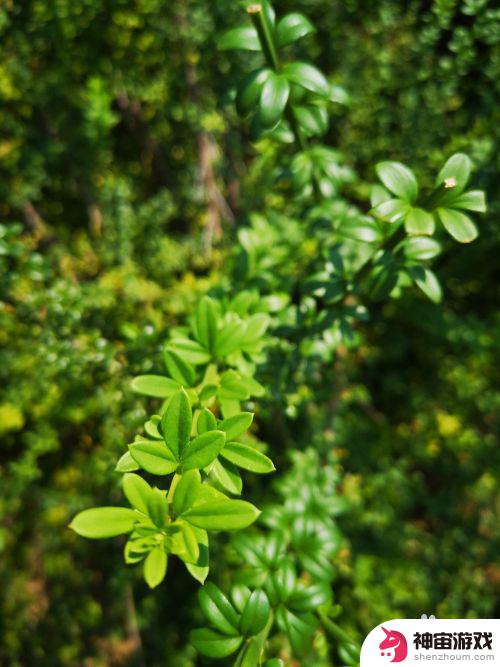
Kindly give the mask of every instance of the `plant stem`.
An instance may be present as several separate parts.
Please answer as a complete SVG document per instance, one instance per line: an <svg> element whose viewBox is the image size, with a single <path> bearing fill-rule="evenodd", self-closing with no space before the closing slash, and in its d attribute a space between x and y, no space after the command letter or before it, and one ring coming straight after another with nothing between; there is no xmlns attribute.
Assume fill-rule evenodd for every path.
<svg viewBox="0 0 500 667"><path fill-rule="evenodd" d="M344 644L346 649L354 659L359 659L359 649L357 643L336 623L330 619L325 611L319 608L318 614L324 627L333 638Z"/></svg>
<svg viewBox="0 0 500 667"><path fill-rule="evenodd" d="M268 65L276 71L280 71L280 65L272 34L271 27L261 4L256 4L248 7L247 11L253 23L256 30Z"/></svg>
<svg viewBox="0 0 500 667"><path fill-rule="evenodd" d="M279 72L281 68L272 33L272 29L269 23L266 13L264 12L261 4L256 4L248 6L247 11L252 21L257 32L262 49L268 66L275 71ZM288 102L285 111L285 116L289 123L297 143L301 150L305 150L307 146L291 106Z"/></svg>

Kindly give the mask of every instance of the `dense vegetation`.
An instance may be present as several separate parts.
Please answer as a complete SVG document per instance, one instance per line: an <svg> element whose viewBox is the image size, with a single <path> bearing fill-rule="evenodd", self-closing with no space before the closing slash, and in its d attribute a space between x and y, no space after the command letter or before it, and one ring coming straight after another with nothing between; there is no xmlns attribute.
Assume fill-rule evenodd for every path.
<svg viewBox="0 0 500 667"><path fill-rule="evenodd" d="M191 665L199 661L200 636L188 636L195 627L213 627L202 615L197 584L178 559L169 559L167 579L152 592L141 581L141 569L123 566L119 540L87 542L66 528L77 512L95 505L124 505L116 462L151 414L161 411L161 400L137 397L131 378L143 375L180 373L184 387L200 381L180 359L174 340L184 337L200 302L227 324L252 320L258 335L217 356L243 349L243 358L227 364L259 381L235 392L243 410L258 413L244 444L271 457L279 472L272 475L243 474L243 497L265 511L255 527L229 540L222 533L211 540L211 568L205 595L231 594L238 615L246 603L245 585L258 590L266 566L292 582L293 594L283 597L284 582L267 583L265 597L282 608L268 655L320 665L355 665L355 646L372 625L392 617L434 612L441 616L498 616L499 483L499 385L498 226L500 15L492 0L327 3L323 0L275 2L278 16L301 11L318 31L285 48L285 60L313 61L329 78L328 123L319 96L302 103L302 131L336 150L316 152L309 163L298 147L257 136L259 122L239 119L234 108L235 86L262 61L261 53L223 51L225 32L246 21L244 9L232 2L129 0L44 3L32 0L0 8L1 37L0 232L0 367L3 389L0 401L2 586L0 658L8 665ZM488 214L473 217L481 235L470 245L459 245L438 226L435 237L441 244L416 248L356 280L359 234L374 228L364 215L377 203L377 162L398 160L413 168L422 193L432 192L436 175L450 155L467 153L473 161L471 188L487 190ZM434 280L415 275L427 295L411 284L403 267L431 256L445 298ZM292 519L300 512L313 514L315 525L294 527ZM265 566L248 552L250 543L267 550ZM287 534L287 560L276 565L272 555L284 553L278 535ZM234 404L215 411L219 420L235 411ZM322 606L322 617L312 619L307 605ZM236 620L245 636L254 636L250 623ZM323 178L314 172L323 159ZM254 567L241 573L241 560ZM374 213L378 226L390 224ZM147 480L164 488L158 476Z"/></svg>

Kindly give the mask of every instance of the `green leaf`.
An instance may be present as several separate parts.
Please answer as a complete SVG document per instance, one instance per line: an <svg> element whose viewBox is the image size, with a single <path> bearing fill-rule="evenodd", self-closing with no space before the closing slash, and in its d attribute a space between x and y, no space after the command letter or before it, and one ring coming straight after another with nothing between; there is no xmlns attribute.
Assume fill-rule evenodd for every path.
<svg viewBox="0 0 500 667"><path fill-rule="evenodd" d="M239 50L260 51L261 47L259 39L255 28L248 26L241 27L232 29L227 32L218 40L217 45L218 49L223 50Z"/></svg>
<svg viewBox="0 0 500 667"><path fill-rule="evenodd" d="M185 387L191 387L194 385L196 377L194 369L190 363L182 358L175 350L167 348L164 351L164 357L166 366L172 378Z"/></svg>
<svg viewBox="0 0 500 667"><path fill-rule="evenodd" d="M198 593L200 605L207 619L216 628L221 632L228 635L238 635L239 617L233 606L219 588L211 582L208 582Z"/></svg>
<svg viewBox="0 0 500 667"><path fill-rule="evenodd" d="M203 585L209 572L209 546L208 535L205 530L192 526L192 530L193 530L197 540L199 549L199 556L196 564L186 563L186 568L193 577Z"/></svg>
<svg viewBox="0 0 500 667"><path fill-rule="evenodd" d="M183 473L175 488L173 503L174 511L179 515L186 511L191 506L195 500L197 490L201 483L201 478L198 470L193 470Z"/></svg>
<svg viewBox="0 0 500 667"><path fill-rule="evenodd" d="M245 115L254 109L257 105L261 96L263 86L272 71L268 68L261 68L251 72L242 82L237 89L236 104L237 110L240 115Z"/></svg>
<svg viewBox="0 0 500 667"><path fill-rule="evenodd" d="M264 388L255 379L239 374L232 370L230 370L223 373L220 380L221 387L218 393L221 398L237 400L244 400L251 396L262 396L265 392Z"/></svg>
<svg viewBox="0 0 500 667"><path fill-rule="evenodd" d="M288 45L298 40L307 35L315 32L315 28L306 17L299 13L291 13L284 16L278 23L276 30L276 35L278 46L283 47Z"/></svg>
<svg viewBox="0 0 500 667"><path fill-rule="evenodd" d="M404 223L406 231L410 234L423 235L430 235L434 232L435 226L434 218L432 214L420 208L411 208L405 217Z"/></svg>
<svg viewBox="0 0 500 667"><path fill-rule="evenodd" d="M392 198L390 194L387 189L380 185L376 184L371 187L370 194L370 202L372 207L375 207L384 202Z"/></svg>
<svg viewBox="0 0 500 667"><path fill-rule="evenodd" d="M324 97L328 99L330 92L330 87L328 82L322 73L315 67L308 63L300 62L294 62L284 65L283 72L290 81L306 89Z"/></svg>
<svg viewBox="0 0 500 667"><path fill-rule="evenodd" d="M224 445L226 436L223 431L214 430L206 432L193 439L182 455L181 460L182 468L184 471L196 468L203 468L209 465L218 455Z"/></svg>
<svg viewBox="0 0 500 667"><path fill-rule="evenodd" d="M241 633L245 636L253 636L259 633L267 624L270 614L270 605L267 597L263 591L259 590L254 590L246 604L241 618L240 627Z"/></svg>
<svg viewBox="0 0 500 667"><path fill-rule="evenodd" d="M377 205L372 211L375 216L387 222L394 223L405 217L409 210L409 204L401 199L389 199Z"/></svg>
<svg viewBox="0 0 500 667"><path fill-rule="evenodd" d="M150 552L144 562L143 576L146 582L150 588L154 588L160 584L165 577L167 569L167 555L164 549L163 545L159 545Z"/></svg>
<svg viewBox="0 0 500 667"><path fill-rule="evenodd" d="M262 339L271 321L269 315L262 313L257 313L259 314L252 315L246 322L245 330L242 341L244 345L255 343Z"/></svg>
<svg viewBox="0 0 500 667"><path fill-rule="evenodd" d="M461 243L469 243L476 239L478 235L478 231L473 221L466 215L458 211L450 209L438 208L437 213L443 225L450 235L456 240Z"/></svg>
<svg viewBox="0 0 500 667"><path fill-rule="evenodd" d="M237 530L245 528L253 523L261 512L254 506L246 501L225 499L209 501L196 505L183 514L183 517L195 526L209 530Z"/></svg>
<svg viewBox="0 0 500 667"><path fill-rule="evenodd" d="M235 608L242 613L251 595L251 590L247 586L240 584L236 584L231 590L231 598Z"/></svg>
<svg viewBox="0 0 500 667"><path fill-rule="evenodd" d="M148 515L156 526L160 528L164 527L167 521L168 515L168 508L165 491L164 492L157 488L152 488L148 501Z"/></svg>
<svg viewBox="0 0 500 667"><path fill-rule="evenodd" d="M240 347L241 340L244 329L243 323L240 321L232 321L223 325L221 329L218 331L214 350L216 357L224 357L229 355Z"/></svg>
<svg viewBox="0 0 500 667"><path fill-rule="evenodd" d="M223 658L228 656L235 652L240 646L244 637L226 637L210 629L202 628L194 630L190 633L190 641L197 651L203 655L212 658Z"/></svg>
<svg viewBox="0 0 500 667"><path fill-rule="evenodd" d="M348 219L342 222L338 231L342 236L366 243L373 243L381 241L382 237L382 233L378 222L367 216L363 216L358 219Z"/></svg>
<svg viewBox="0 0 500 667"><path fill-rule="evenodd" d="M324 134L328 128L328 114L325 108L312 105L306 106L296 106L292 109L294 114L301 127L307 136L316 136Z"/></svg>
<svg viewBox="0 0 500 667"><path fill-rule="evenodd" d="M139 467L132 457L129 450L122 455L117 463L115 470L122 473L131 472L139 470Z"/></svg>
<svg viewBox="0 0 500 667"><path fill-rule="evenodd" d="M158 415L153 415L149 421L145 423L144 427L146 434L150 437L154 439L163 440L163 436L161 434L158 429L161 419Z"/></svg>
<svg viewBox="0 0 500 667"><path fill-rule="evenodd" d="M472 191L466 192L460 195L455 199L454 199L450 205L454 208L469 210L483 213L487 210L484 191Z"/></svg>
<svg viewBox="0 0 500 667"><path fill-rule="evenodd" d="M397 283L398 277L398 272L396 266L392 264L382 264L374 267L370 275L370 295L373 300L382 300L389 296Z"/></svg>
<svg viewBox="0 0 500 667"><path fill-rule="evenodd" d="M176 461L172 453L167 446L157 441L137 441L129 445L129 449L132 457L145 471L155 475L166 475L175 471L178 465L178 461Z"/></svg>
<svg viewBox="0 0 500 667"><path fill-rule="evenodd" d="M217 458L210 467L210 476L226 491L234 495L240 495L242 490L242 482L241 477L236 467L228 461L221 461Z"/></svg>
<svg viewBox="0 0 500 667"><path fill-rule="evenodd" d="M205 432L217 429L217 421L214 415L208 408L204 408L204 409L200 411L197 421L197 433L200 435Z"/></svg>
<svg viewBox="0 0 500 667"><path fill-rule="evenodd" d="M442 290L439 281L433 272L429 269L422 266L410 267L409 272L414 281L417 285L428 298L435 303L439 303L442 299Z"/></svg>
<svg viewBox="0 0 500 667"><path fill-rule="evenodd" d="M270 127L276 124L280 119L286 106L289 97L290 87L287 79L285 76L270 72L263 86L259 104L260 111L259 116L262 125L266 127Z"/></svg>
<svg viewBox="0 0 500 667"><path fill-rule="evenodd" d="M204 347L197 342L186 338L174 338L169 342L169 347L174 349L187 361L196 365L204 364L210 361L210 355Z"/></svg>
<svg viewBox="0 0 500 667"><path fill-rule="evenodd" d="M412 171L402 164L398 162L381 162L376 165L376 170L379 177L387 189L401 199L410 204L414 203L418 194L418 184Z"/></svg>
<svg viewBox="0 0 500 667"><path fill-rule="evenodd" d="M124 559L126 564L134 564L139 562L145 558L146 556L155 545L155 537L143 538L138 538L132 539L132 536L126 543L124 549Z"/></svg>
<svg viewBox="0 0 500 667"><path fill-rule="evenodd" d="M151 496L152 490L149 484L141 477L135 474L125 474L123 478L122 486L125 495L130 504L136 509L144 514L148 515L148 503Z"/></svg>
<svg viewBox="0 0 500 667"><path fill-rule="evenodd" d="M279 627L288 637L294 653L300 656L308 650L313 635L317 627L317 623L314 617L310 614L298 616L283 607L279 607L276 613L276 620Z"/></svg>
<svg viewBox="0 0 500 667"><path fill-rule="evenodd" d="M133 379L131 383L131 388L137 393L151 397L162 398L167 398L180 388L180 384L175 380L163 376L153 375L142 375Z"/></svg>
<svg viewBox="0 0 500 667"><path fill-rule="evenodd" d="M262 474L269 473L275 470L274 464L267 456L250 446L241 443L233 442L228 442L221 451L221 456L240 467L253 472Z"/></svg>
<svg viewBox="0 0 500 667"><path fill-rule="evenodd" d="M70 528L83 537L94 539L99 539L117 536L131 531L140 517L134 510L128 508L114 507L101 507L85 510L77 514L69 525Z"/></svg>
<svg viewBox="0 0 500 667"><path fill-rule="evenodd" d="M195 312L194 327L197 339L205 348L212 352L215 344L217 333L217 322L218 318L215 303L210 297L205 296L201 299L196 308Z"/></svg>
<svg viewBox="0 0 500 667"><path fill-rule="evenodd" d="M451 156L439 173L436 179L435 185L439 186L447 181L450 185L451 188L454 181L453 192L456 194L462 193L469 179L472 164L467 155L458 153Z"/></svg>
<svg viewBox="0 0 500 667"><path fill-rule="evenodd" d="M183 388L172 396L165 412L162 417L162 429L164 438L168 447L176 458L180 458L184 449L189 441L192 424L192 414L189 399Z"/></svg>
<svg viewBox="0 0 500 667"><path fill-rule="evenodd" d="M194 565L198 562L200 552L194 527L181 519L178 519L171 527L176 527L180 529L173 535L171 543L170 550L185 562Z"/></svg>
<svg viewBox="0 0 500 667"><path fill-rule="evenodd" d="M251 426L253 419L253 413L247 412L242 412L222 421L219 427L221 430L225 432L227 441L233 440L247 431Z"/></svg>
<svg viewBox="0 0 500 667"><path fill-rule="evenodd" d="M439 242L431 238L427 237L414 236L409 238L404 241L404 246L405 254L408 259L422 261L431 259L436 256L441 252L441 246Z"/></svg>

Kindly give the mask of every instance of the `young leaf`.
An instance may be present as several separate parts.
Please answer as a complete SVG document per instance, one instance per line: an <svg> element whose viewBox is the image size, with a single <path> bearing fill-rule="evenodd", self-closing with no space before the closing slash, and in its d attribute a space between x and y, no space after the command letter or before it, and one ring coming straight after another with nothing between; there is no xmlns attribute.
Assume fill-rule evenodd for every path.
<svg viewBox="0 0 500 667"><path fill-rule="evenodd" d="M70 528L83 537L94 539L99 539L112 537L127 533L133 529L134 525L139 519L139 515L133 510L128 508L114 507L100 507L91 509L85 510L77 514L69 525Z"/></svg>
<svg viewBox="0 0 500 667"><path fill-rule="evenodd" d="M239 50L260 51L261 47L256 30L250 26L241 27L232 29L227 32L218 40L217 47L221 50Z"/></svg>
<svg viewBox="0 0 500 667"><path fill-rule="evenodd" d="M469 179L471 168L471 162L467 155L458 153L451 156L439 173L436 179L435 185L438 186L446 182L454 182L453 192L456 194L460 194L464 189Z"/></svg>
<svg viewBox="0 0 500 667"><path fill-rule="evenodd" d="M184 471L190 470L196 468L203 468L209 465L217 456L224 445L226 436L223 431L215 430L206 432L192 440L188 447L184 451L181 458L181 464Z"/></svg>
<svg viewBox="0 0 500 667"><path fill-rule="evenodd" d="M115 470L118 472L124 473L129 472L133 472L140 469L139 467L132 457L129 450L122 455L117 463Z"/></svg>
<svg viewBox="0 0 500 667"><path fill-rule="evenodd" d="M306 17L298 13L291 13L284 16L278 23L276 30L276 34L278 46L283 47L288 45L298 40L307 35L315 32L315 28Z"/></svg>
<svg viewBox="0 0 500 667"><path fill-rule="evenodd" d="M151 397L162 398L167 398L180 388L180 384L175 380L163 376L153 375L142 375L133 379L131 383L131 388L137 393Z"/></svg>
<svg viewBox="0 0 500 667"><path fill-rule="evenodd" d="M435 224L433 215L421 208L411 208L405 217L404 223L406 231L410 234L421 235L430 235L434 232Z"/></svg>
<svg viewBox="0 0 500 667"><path fill-rule="evenodd" d="M246 604L241 618L240 627L241 633L245 636L253 636L259 633L267 624L270 614L270 605L266 594L260 590L254 590Z"/></svg>
<svg viewBox="0 0 500 667"><path fill-rule="evenodd" d="M243 412L222 421L220 425L220 430L224 431L226 435L226 440L229 441L233 440L247 431L251 426L253 419L253 413L247 412Z"/></svg>
<svg viewBox="0 0 500 667"><path fill-rule="evenodd" d="M180 458L184 449L189 441L192 424L192 414L189 399L183 388L173 395L162 418L162 429L166 444L176 458Z"/></svg>
<svg viewBox="0 0 500 667"><path fill-rule="evenodd" d="M143 570L144 578L149 587L153 588L159 585L163 580L166 574L167 568L167 555L164 549L163 545L157 545L148 555L144 562L144 568Z"/></svg>
<svg viewBox="0 0 500 667"><path fill-rule="evenodd" d="M285 65L283 71L286 77L293 83L324 97L328 98L330 93L330 88L328 82L322 73L315 67L308 63L300 62L293 62Z"/></svg>
<svg viewBox="0 0 500 667"><path fill-rule="evenodd" d="M253 472L262 474L269 473L275 470L274 464L267 456L250 446L241 443L231 442L225 445L220 455L240 467Z"/></svg>
<svg viewBox="0 0 500 667"><path fill-rule="evenodd" d="M129 449L132 457L145 471L155 475L166 475L175 471L178 466L178 461L176 461L171 451L164 444L157 441L137 441L129 445Z"/></svg>
<svg viewBox="0 0 500 667"><path fill-rule="evenodd" d="M173 349L165 348L164 353L165 362L167 369L174 380L175 380L185 387L193 387L195 380L195 373L194 369L188 361L187 361Z"/></svg>
<svg viewBox="0 0 500 667"><path fill-rule="evenodd" d="M193 630L190 634L190 641L197 651L203 655L212 658L223 658L228 656L235 652L240 646L244 637L227 637L207 628Z"/></svg>
<svg viewBox="0 0 500 667"><path fill-rule="evenodd" d="M210 297L205 296L200 301L197 306L195 311L194 326L196 337L201 344L212 353L217 334L217 322L218 318L215 303Z"/></svg>
<svg viewBox="0 0 500 667"><path fill-rule="evenodd" d="M125 495L130 504L136 509L144 514L148 515L148 503L152 493L152 490L148 483L141 477L135 474L125 474L123 478L122 486Z"/></svg>
<svg viewBox="0 0 500 667"><path fill-rule="evenodd" d="M418 192L418 185L413 172L404 165L398 162L381 162L376 165L376 170L380 179L388 190L407 203L413 204L416 199Z"/></svg>
<svg viewBox="0 0 500 667"><path fill-rule="evenodd" d="M450 235L456 240L461 243L471 243L478 235L478 231L473 221L467 216L459 211L448 209L440 208L436 210L443 225Z"/></svg>
<svg viewBox="0 0 500 667"><path fill-rule="evenodd" d="M256 507L246 501L225 499L219 500L208 501L195 506L184 512L183 517L193 525L208 530L236 530L244 528L250 525L256 520L260 513Z"/></svg>
<svg viewBox="0 0 500 667"><path fill-rule="evenodd" d="M193 577L203 585L209 572L209 546L208 535L205 530L192 526L192 530L193 530L197 540L199 549L199 556L196 564L186 563L186 568Z"/></svg>
<svg viewBox="0 0 500 667"><path fill-rule="evenodd" d="M198 593L200 605L207 619L216 628L221 632L227 635L238 635L239 617L236 611L226 597L217 586L209 581Z"/></svg>
<svg viewBox="0 0 500 667"><path fill-rule="evenodd" d="M287 103L290 91L290 87L287 78L284 76L271 72L268 76L263 86L259 104L260 108L260 120L265 127L270 127L276 124L282 115Z"/></svg>
<svg viewBox="0 0 500 667"><path fill-rule="evenodd" d="M201 484L201 478L198 470L193 470L183 473L175 488L173 503L174 511L179 515L186 511L195 502L197 489Z"/></svg>
<svg viewBox="0 0 500 667"><path fill-rule="evenodd" d="M213 413L209 409L205 408L199 412L197 423L197 433L200 435L205 432L217 429L217 421ZM222 431L226 429L221 428Z"/></svg>

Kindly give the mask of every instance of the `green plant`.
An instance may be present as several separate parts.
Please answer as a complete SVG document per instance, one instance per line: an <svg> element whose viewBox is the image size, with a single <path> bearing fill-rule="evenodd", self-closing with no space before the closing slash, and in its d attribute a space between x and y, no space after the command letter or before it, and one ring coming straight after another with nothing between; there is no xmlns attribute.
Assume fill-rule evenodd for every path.
<svg viewBox="0 0 500 667"><path fill-rule="evenodd" d="M291 198L281 225L294 231L284 242L285 251L277 247L260 252L270 239L258 235L271 221L254 220L254 227L239 231L247 261L242 268L236 253L233 272L221 283L218 296L201 298L186 328L173 332L164 352L167 376L143 375L132 381L133 390L165 402L144 426L145 436L138 436L118 462L117 469L124 474L123 490L134 509L108 507L86 510L77 515L70 526L81 535L95 539L129 533L124 559L130 563L144 561L144 578L152 588L165 577L168 553L178 555L195 578L204 583L209 571L207 531L236 530L248 527L260 514L253 504L229 497L243 492L239 467L257 473L273 472L273 463L251 439L242 443L235 441L251 426L253 415L240 409L250 399L273 402L291 415L308 401L304 387L317 388L335 351L344 343L354 347L359 339L357 327L366 317L373 301L399 297L414 284L435 303L441 301L441 286L429 265L441 252L441 243L433 238L436 217L455 240L466 244L477 236L476 226L462 211L485 211L483 192L465 190L472 164L464 154L454 154L445 164L425 198L412 171L398 162L378 163L376 170L385 188L362 183L353 171L342 165L340 155L315 140L328 130L328 106L347 99L313 64L299 60L284 61L282 51L314 31L309 21L300 14L289 14L277 22L271 5L266 1L246 7L253 25L235 29L220 39L220 48L256 51L265 61L239 85L235 98L239 113L252 116L252 136L257 140L276 141L286 148L277 158L276 174ZM314 456L298 468L307 493L304 503L267 512L270 533L233 541L233 548L248 566L241 584L231 588L231 601L213 584L207 584L200 594L200 604L214 628L194 631L191 639L200 652L217 659L239 651L235 665L277 664L269 637L276 626L296 655L315 653L313 638L318 629L332 636L342 664L357 664L357 645L332 619L341 611L331 604L332 561L336 555L339 537L330 513L314 502L315 475L307 481L307 471L321 468ZM152 475L170 476L167 489L153 488L134 472L140 469ZM371 208L364 212L359 201L371 190ZM237 280L243 285L240 293L232 289ZM289 144L297 151L290 159ZM281 372L272 377L277 364Z"/></svg>

